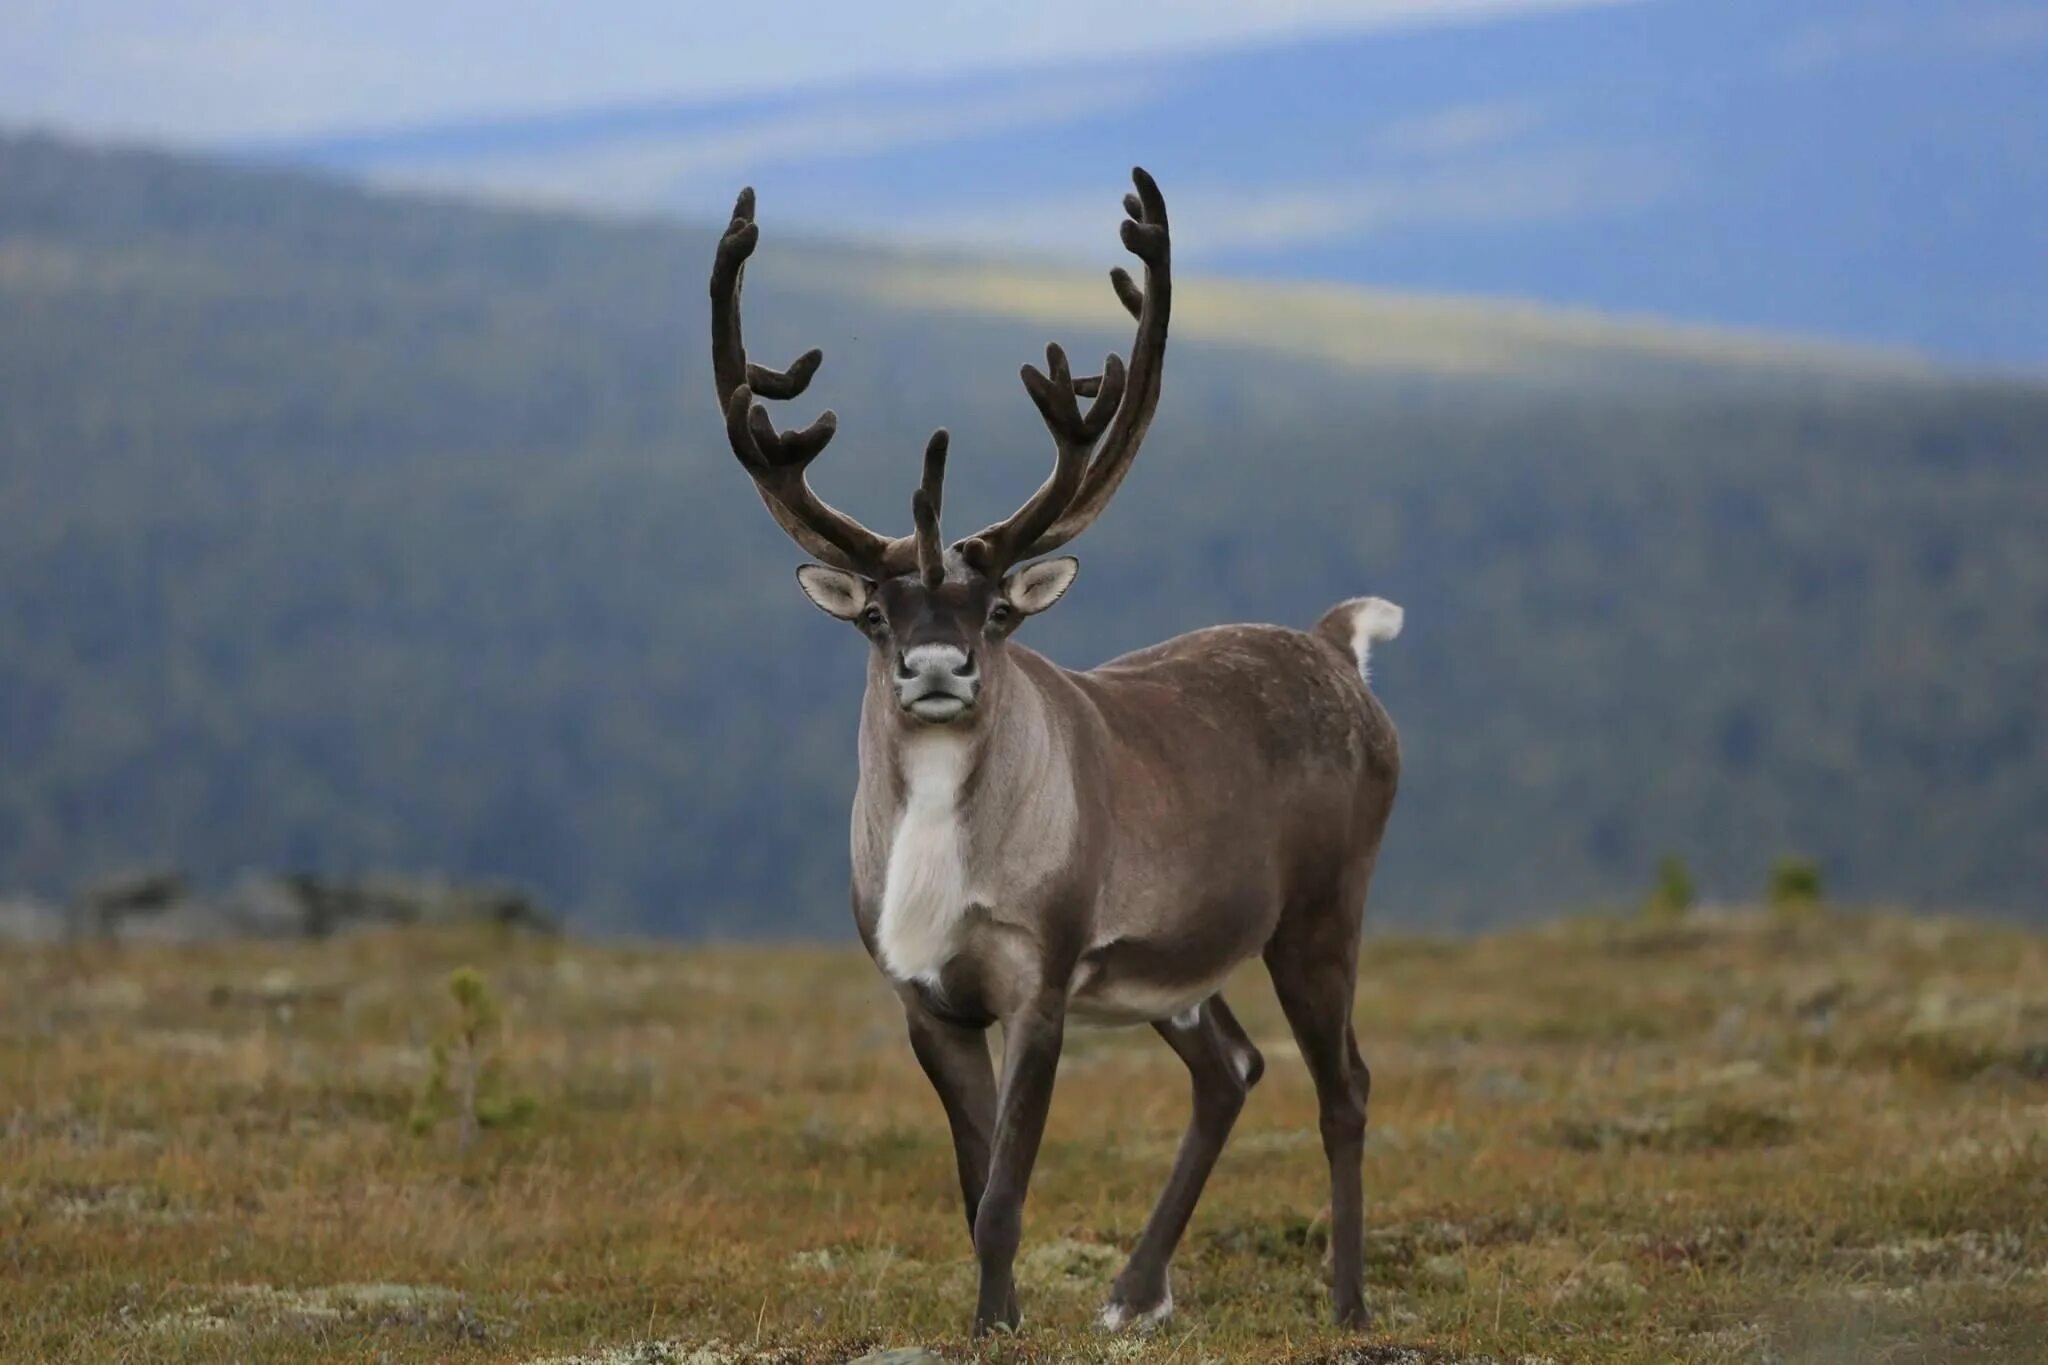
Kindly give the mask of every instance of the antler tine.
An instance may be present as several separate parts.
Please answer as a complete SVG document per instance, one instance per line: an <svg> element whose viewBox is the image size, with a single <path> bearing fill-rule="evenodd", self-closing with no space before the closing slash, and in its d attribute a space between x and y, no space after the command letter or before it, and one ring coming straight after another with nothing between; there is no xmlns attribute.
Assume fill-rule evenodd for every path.
<svg viewBox="0 0 2048 1365"><path fill-rule="evenodd" d="M753 480L764 503L779 524L807 552L827 564L865 574L881 574L886 563L900 570L903 553L898 541L882 537L822 501L809 486L804 470L836 433L836 414L828 410L807 428L777 432L765 409L754 402L752 391L744 384L735 389L726 411L727 432L734 451Z"/></svg>
<svg viewBox="0 0 2048 1365"><path fill-rule="evenodd" d="M943 484L950 438L948 430L944 428L936 429L928 442L924 457L921 489L930 500L935 514L941 510Z"/></svg>
<svg viewBox="0 0 2048 1365"><path fill-rule="evenodd" d="M1118 386L1114 391L1120 398L1123 379L1123 361L1121 356L1113 352L1105 357L1105 372L1087 376L1076 376L1073 381L1075 393L1081 397L1095 398L1100 396L1105 380L1105 373L1113 366L1118 372L1114 382ZM1113 415L1113 411L1105 415L1104 420Z"/></svg>
<svg viewBox="0 0 2048 1365"><path fill-rule="evenodd" d="M1128 271L1121 267L1115 267L1110 272L1112 286L1119 300L1134 319L1141 318L1146 295L1133 281Z"/></svg>
<svg viewBox="0 0 2048 1365"><path fill-rule="evenodd" d="M1049 477L1015 514L972 537L971 564L995 564L994 573L1019 559L1018 550L1045 532L1078 492L1092 452L1119 404L1126 384L1123 363L1114 353L1106 357L1102 374L1080 382L1073 376L1064 350L1055 342L1047 346L1045 373L1028 364L1021 368L1021 378L1055 442L1055 466ZM1094 399L1085 415L1078 404L1082 383L1087 383Z"/></svg>
<svg viewBox="0 0 2048 1365"><path fill-rule="evenodd" d="M926 448L922 481L912 500L915 543L919 575L927 587L936 588L943 583L945 575L942 540L940 533L940 513L945 465L950 434L942 428L934 432Z"/></svg>
<svg viewBox="0 0 2048 1365"><path fill-rule="evenodd" d="M810 349L780 371L748 362L744 346L740 305L745 265L759 243L753 188L740 191L730 221L718 244L709 283L714 379L731 446L776 522L808 553L828 564L879 578L906 571L916 563L913 537L885 538L819 499L806 480L805 470L836 434L836 415L828 410L806 428L778 432L756 397L782 401L802 395L822 363L822 350Z"/></svg>
<svg viewBox="0 0 2048 1365"><path fill-rule="evenodd" d="M994 566L988 573L1048 552L1077 536L1101 513L1128 471L1158 404L1171 299L1170 237L1164 200L1151 176L1140 167L1131 172L1136 193L1123 196L1128 220L1121 225L1122 244L1144 263L1145 283L1142 290L1121 266L1109 272L1117 296L1138 323L1129 371L1113 353L1100 376L1075 380L1067 371L1064 354L1057 346L1048 347L1048 375L1025 365L1023 382L1054 436L1057 452L1054 473L1016 514L971 538L973 557ZM1077 396L1096 399L1084 417L1078 409Z"/></svg>
<svg viewBox="0 0 2048 1365"><path fill-rule="evenodd" d="M1127 374L1122 358L1113 351L1106 356L1103 372L1086 381L1076 380L1074 392L1094 399L1084 418L1087 437L1091 445L1100 437L1116 414L1126 390ZM1089 386L1085 390L1082 386L1084 382Z"/></svg>
<svg viewBox="0 0 2048 1365"><path fill-rule="evenodd" d="M785 371L775 371L751 362L745 366L746 383L758 397L775 400L791 399L801 395L822 363L822 350L814 348L800 355Z"/></svg>
<svg viewBox="0 0 2048 1365"><path fill-rule="evenodd" d="M743 381L760 398L783 400L801 396L823 361L822 351L814 348L800 355L785 370L777 371L746 360L739 314L739 296L745 264L757 246L759 230L754 221L754 192L750 187L740 191L731 221L720 242L710 286L714 316L714 362L721 403L729 399L731 390ZM720 310L730 313L721 328Z"/></svg>

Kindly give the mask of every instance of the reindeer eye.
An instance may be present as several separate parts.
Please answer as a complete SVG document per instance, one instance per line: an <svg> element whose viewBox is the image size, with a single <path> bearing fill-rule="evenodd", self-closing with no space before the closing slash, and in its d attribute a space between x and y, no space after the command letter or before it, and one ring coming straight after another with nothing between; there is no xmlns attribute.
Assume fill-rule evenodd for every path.
<svg viewBox="0 0 2048 1365"><path fill-rule="evenodd" d="M989 615L990 622L999 624L1010 620L1015 614L1014 608L1006 602L997 602L992 608Z"/></svg>
<svg viewBox="0 0 2048 1365"><path fill-rule="evenodd" d="M863 625L870 628L878 628L884 624L884 614L878 606L870 605L861 613L860 620Z"/></svg>

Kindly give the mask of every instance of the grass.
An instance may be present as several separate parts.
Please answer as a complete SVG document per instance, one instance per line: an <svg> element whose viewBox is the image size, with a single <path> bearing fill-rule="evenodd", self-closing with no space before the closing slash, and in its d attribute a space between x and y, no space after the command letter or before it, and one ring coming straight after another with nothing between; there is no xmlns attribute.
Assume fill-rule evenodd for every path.
<svg viewBox="0 0 2048 1365"><path fill-rule="evenodd" d="M0 966L0 1360L838 1360L874 1347L923 1345L962 1360L974 1284L944 1124L871 966L854 951L583 944L476 932L390 934L317 945L9 949ZM1375 1079L1367 1168L1373 1335L1349 1338L1328 1327L1321 1275L1326 1189L1310 1087L1256 968L1231 993L1269 1063L1175 1266L1179 1318L1151 1340L1101 1338L1088 1325L1168 1168L1187 1107L1181 1067L1147 1030L1073 1034L1026 1217L1024 1331L982 1350L985 1360L1612 1361L2048 1360L2048 937L1981 925L1832 912L1806 921L1697 913L1674 926L1587 919L1471 940L1375 938L1366 951L1357 1013ZM492 1056L535 1111L461 1147L450 1124L415 1134L409 1121L454 1019L447 978L460 965L479 968L504 1014Z"/></svg>

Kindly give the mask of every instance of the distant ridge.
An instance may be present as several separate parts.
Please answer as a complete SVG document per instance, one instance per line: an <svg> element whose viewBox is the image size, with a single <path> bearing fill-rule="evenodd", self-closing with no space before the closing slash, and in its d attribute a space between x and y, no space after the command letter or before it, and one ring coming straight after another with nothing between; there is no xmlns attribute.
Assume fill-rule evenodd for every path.
<svg viewBox="0 0 2048 1365"><path fill-rule="evenodd" d="M1715 326L1478 296L1421 293L1326 282L1249 280L1184 273L1173 324L1181 338L1227 344L1359 371L1595 381L1613 364L1667 364L1784 375L1786 369L1841 378L1902 380L1963 373L1918 352L1763 330ZM850 239L795 235L777 240L778 271L810 288L893 307L1121 331L1121 316L1098 272L1076 263L1005 259ZM715 227L651 216L608 213L563 202L521 203L495 194L369 185L348 175L262 161L226 160L119 144L76 144L51 133L0 128L0 144L61 150L63 155L228 177L228 182L294 184L356 199L619 230L673 232L694 240L714 236ZM2048 383L2048 377L2014 371L2003 378ZM1104 261L1119 254L1115 242L1105 234Z"/></svg>
<svg viewBox="0 0 2048 1365"><path fill-rule="evenodd" d="M862 644L803 603L789 575L800 555L762 514L726 443L708 371L704 293L711 227L503 209L372 191L317 175L0 136L0 884L53 900L123 868L178 866L209 886L259 866L348 880L387 869L520 884L582 926L742 936L845 935L845 844ZM1752 897L1777 856L1816 858L1832 896L2040 917L2048 870L2048 735L2038 698L2048 651L2048 387L1819 344L1500 305L1185 277L1162 405L1143 457L1080 553L1082 578L1027 641L1078 667L1184 630L1234 619L1308 623L1338 600L1383 594L1409 613L1373 678L1402 729L1404 789L1374 888L1373 922L1458 928L1641 898L1660 857L1681 856L1706 897ZM1113 238L1086 271L798 240L768 225L748 281L748 340L770 364L821 345L828 361L785 425L836 407L843 432L813 472L823 494L873 524L901 528L916 454L935 425L954 432L948 500L964 525L1014 506L1043 477L1050 452L1015 374L1054 337L1091 361L1131 337L1105 279Z"/></svg>

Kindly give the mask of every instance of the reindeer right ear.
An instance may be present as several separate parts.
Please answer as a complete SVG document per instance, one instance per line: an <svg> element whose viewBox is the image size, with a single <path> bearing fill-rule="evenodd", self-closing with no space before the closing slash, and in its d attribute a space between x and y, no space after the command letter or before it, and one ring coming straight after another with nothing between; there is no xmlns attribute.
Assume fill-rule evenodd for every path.
<svg viewBox="0 0 2048 1365"><path fill-rule="evenodd" d="M855 620L867 605L873 593L873 584L858 574L817 564L807 564L798 568L797 576L800 587L807 597L822 610L838 619L849 621Z"/></svg>

